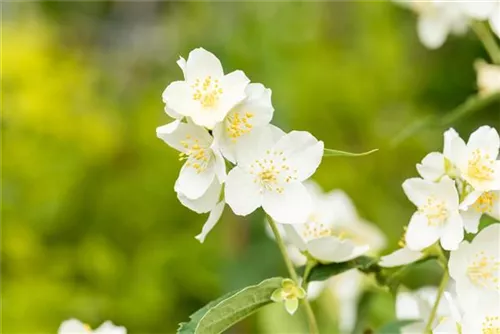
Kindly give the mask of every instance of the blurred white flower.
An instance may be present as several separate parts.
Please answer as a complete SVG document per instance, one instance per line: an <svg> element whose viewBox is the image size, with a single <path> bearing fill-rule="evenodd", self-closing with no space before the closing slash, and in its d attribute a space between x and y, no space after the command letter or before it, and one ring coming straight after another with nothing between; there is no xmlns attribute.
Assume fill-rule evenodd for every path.
<svg viewBox="0 0 500 334"><path fill-rule="evenodd" d="M223 120L226 115L232 108L246 97L245 93L245 89L249 82L249 80L242 71L235 71L225 75L221 64L218 57L200 47L191 51L186 62L181 59L178 63L184 71L185 81L175 81L168 86L163 93L162 97L168 108L167 112L171 110L174 112L171 116L178 115L187 116L191 118L195 124L213 129L215 125Z"/></svg>
<svg viewBox="0 0 500 334"><path fill-rule="evenodd" d="M401 333L404 334L410 334L423 333L427 322L431 314L431 311L436 299L438 292L436 287L423 287L416 291L412 292L399 292L396 298L396 315L398 320L419 320L419 321L403 327ZM434 321L432 325L433 328L437 326L441 318L446 317L450 317L452 313L446 299L441 299L439 303Z"/></svg>
<svg viewBox="0 0 500 334"><path fill-rule="evenodd" d="M417 30L419 38L423 45L430 49L436 49L442 46L450 33L459 35L464 34L467 28L468 19L458 4L453 2L433 0L429 1L405 0L395 0L395 2L405 5L417 13L418 17Z"/></svg>
<svg viewBox="0 0 500 334"><path fill-rule="evenodd" d="M476 333L493 334L500 333L500 299L496 299L481 303L480 307L472 308L465 312L462 322L462 333Z"/></svg>
<svg viewBox="0 0 500 334"><path fill-rule="evenodd" d="M477 234L471 243L466 241L462 242L457 250L450 253L450 257L448 265L450 276L456 281L456 291L460 304L466 312L479 307L483 304L487 304L489 300L500 300L500 228L500 224L496 223L485 228Z"/></svg>
<svg viewBox="0 0 500 334"><path fill-rule="evenodd" d="M271 102L271 90L266 88L262 84L252 83L247 86L245 91L247 98L232 109L226 116L223 122L219 123L214 129L214 136L225 158L231 162L236 163L236 152L241 151L245 152L249 146L254 145L259 132L255 130L268 124L271 120L273 115L274 109Z"/></svg>
<svg viewBox="0 0 500 334"><path fill-rule="evenodd" d="M479 20L488 20L491 28L494 33L500 38L500 0L489 0L487 1L475 1L457 2L461 7L463 13L471 18Z"/></svg>
<svg viewBox="0 0 500 334"><path fill-rule="evenodd" d="M500 92L500 65L495 65L489 64L483 61L478 61L475 63L475 67L477 74L477 84L480 95L484 96ZM500 12L500 6L499 9Z"/></svg>
<svg viewBox="0 0 500 334"><path fill-rule="evenodd" d="M409 249L417 251L421 250L440 240L442 247L447 250L451 250L456 249L462 240L464 235L462 218L459 213L459 199L457 191L455 187L455 182L445 175L439 182L433 182L417 178L408 179L403 184L403 188L405 193L412 203L416 205L418 209L413 215L408 226L405 240Z"/></svg>
<svg viewBox="0 0 500 334"><path fill-rule="evenodd" d="M219 183L223 183L226 175L226 169L224 160L218 149L213 144L213 138L206 129L195 125L191 123L184 123L177 120L173 122L157 128L157 136L170 146L180 151L180 160L186 161L181 169L177 180L174 187L175 191L188 199L198 199L204 195L212 184L216 188L214 184L214 179L217 178ZM207 210L197 209L202 212ZM214 191L209 193L212 194L217 193ZM184 205L187 202L181 200Z"/></svg>
<svg viewBox="0 0 500 334"><path fill-rule="evenodd" d="M60 326L58 330L58 334L126 334L127 332L126 328L121 326L116 326L110 321L104 322L101 326L94 330L91 329L89 325L83 323L76 319L70 319L63 322Z"/></svg>
<svg viewBox="0 0 500 334"><path fill-rule="evenodd" d="M447 303L449 308L450 314L449 316L445 316L437 317L438 324L433 328L432 333L435 334L462 334L462 332L458 329L461 328L462 317L459 306L456 301L456 297L455 299L450 292L445 291L443 296Z"/></svg>
<svg viewBox="0 0 500 334"><path fill-rule="evenodd" d="M312 201L310 196L302 182L310 177L320 164L323 154L323 142L318 140L308 132L300 131L293 131L283 136L277 141L270 131L263 131L258 137L255 143L239 156L237 157L238 165L230 171L227 177L225 191L226 201L235 214L246 216L262 206L264 211L268 214L277 222L291 224L303 223L309 215L312 209Z"/></svg>
<svg viewBox="0 0 500 334"><path fill-rule="evenodd" d="M403 247L385 256L381 257L379 264L382 267L394 267L406 265L414 262L418 260L424 256L423 252L417 251L413 251L406 247Z"/></svg>

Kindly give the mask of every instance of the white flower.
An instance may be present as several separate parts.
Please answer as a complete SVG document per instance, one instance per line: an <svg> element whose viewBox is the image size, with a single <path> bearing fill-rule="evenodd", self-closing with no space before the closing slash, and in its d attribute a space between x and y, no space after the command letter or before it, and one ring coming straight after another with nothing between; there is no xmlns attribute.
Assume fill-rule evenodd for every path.
<svg viewBox="0 0 500 334"><path fill-rule="evenodd" d="M399 292L396 299L396 315L398 320L421 320L403 327L401 332L404 334L410 334L423 333L427 322L431 313L431 311L437 296L437 288L433 287L423 287L416 291L412 292ZM445 299L441 299L436 312L437 317L434 320L432 327L438 326L438 320L443 317L447 317L451 315L451 312L448 304Z"/></svg>
<svg viewBox="0 0 500 334"><path fill-rule="evenodd" d="M235 71L228 74L224 75L222 66L219 60L211 53L202 48L198 48L190 52L187 62L183 64L182 60L180 61L185 77L185 81L176 81L170 84L165 90L162 96L168 107L168 109L179 115L190 117L195 124L212 129L217 123L221 122L229 111L246 97L245 93L245 89L249 82L249 80L242 71Z"/></svg>
<svg viewBox="0 0 500 334"><path fill-rule="evenodd" d="M173 122L157 128L157 136L164 141L170 146L180 151L180 160L186 160L181 170L174 187L176 192L189 199L198 199L204 195L217 177L220 183L224 182L226 174L224 160L218 150L213 144L213 137L203 128L190 123L183 123L178 120Z"/></svg>
<svg viewBox="0 0 500 334"><path fill-rule="evenodd" d="M63 322L60 326L58 330L58 334L126 334L127 332L125 327L120 326L116 326L110 321L104 322L101 326L94 330L91 329L88 325L83 323L78 320L74 319L70 319Z"/></svg>
<svg viewBox="0 0 500 334"><path fill-rule="evenodd" d="M453 140L453 162L458 168L460 172L460 177L466 181L477 191L481 191L500 190L500 161L496 160L499 154L500 140L498 133L494 128L487 126L482 126L470 135L467 145L459 136Z"/></svg>
<svg viewBox="0 0 500 334"><path fill-rule="evenodd" d="M263 126L267 125L271 120L273 115L274 109L271 102L271 90L265 88L262 84L252 83L247 86L245 91L247 98L232 109L225 117L223 122L219 123L214 129L214 135L224 157L230 161L236 164L236 152L241 151L245 152L249 146L254 144L259 133L258 129Z"/></svg>
<svg viewBox="0 0 500 334"><path fill-rule="evenodd" d="M175 119L182 119L184 116L176 112L168 106L168 97L172 95L170 92L167 92L167 89L171 89L175 86L169 85L166 89L162 95L163 103L164 101L165 105L164 111L165 111L167 115ZM180 57L177 63L183 72L185 71L186 63L185 59L181 57Z"/></svg>
<svg viewBox="0 0 500 334"><path fill-rule="evenodd" d="M414 262L418 260L424 256L423 252L417 251L413 251L406 247L403 247L385 256L381 257L379 264L382 267L394 267L406 265Z"/></svg>
<svg viewBox="0 0 500 334"><path fill-rule="evenodd" d="M409 249L417 251L421 250L440 240L443 248L447 250L452 250L457 248L459 243L463 240L464 233L463 228L463 222L459 212L459 197L453 180L445 175L438 183L416 178L406 180L403 184L404 191L408 198L417 206L418 210L413 215L408 226L405 240Z"/></svg>
<svg viewBox="0 0 500 334"><path fill-rule="evenodd" d="M350 199L341 191L336 190L324 195L317 185L312 183L307 183L313 202L313 208L309 216L304 224L284 225L288 237L302 252L306 252L315 259L323 263L348 261L365 253L370 249L371 244L378 247L385 242L375 228L367 228L368 224L359 221Z"/></svg>
<svg viewBox="0 0 500 334"><path fill-rule="evenodd" d="M459 306L457 304L454 297L449 292L445 291L443 295L444 298L448 304L450 315L437 317L438 324L433 328L432 333L435 334L459 334L463 333L458 329L461 328L462 317Z"/></svg>
<svg viewBox="0 0 500 334"><path fill-rule="evenodd" d="M440 1L435 0L426 2L410 0L401 0L396 2L407 5L418 14L418 21L417 30L420 41L429 49L436 49L443 45L450 33L457 34L462 34L466 31L467 25L467 17L463 13L460 7L456 4L452 2Z"/></svg>
<svg viewBox="0 0 500 334"><path fill-rule="evenodd" d="M448 265L450 276L456 281L456 289L459 301L462 306L465 310L477 308L492 298L494 299L500 296L500 231L500 224L492 224L478 233L470 244L466 241L462 242L457 250L451 252Z"/></svg>
<svg viewBox="0 0 500 334"><path fill-rule="evenodd" d="M312 207L312 201L305 187L302 183L314 173L321 161L323 153L323 142L316 139L309 132L294 131L282 137L276 142L272 135L266 134L272 131L263 131L253 146L249 147L247 151L237 157L238 165L230 171L226 180L225 195L226 201L235 214L246 216L262 206L264 211L268 214L277 222L294 224L304 222L310 214Z"/></svg>
<svg viewBox="0 0 500 334"><path fill-rule="evenodd" d="M477 74L477 84L480 95L484 96L500 92L500 66L496 65L489 64L483 61L478 61L475 63L475 67Z"/></svg>
<svg viewBox="0 0 500 334"><path fill-rule="evenodd" d="M487 303L483 302L481 306L477 308L466 311L463 318L462 323L462 333L474 333L495 334L500 333L500 299L495 299L497 300L492 300Z"/></svg>
<svg viewBox="0 0 500 334"><path fill-rule="evenodd" d="M474 19L483 20L489 20L490 25L494 33L500 38L500 1L496 0L490 0L488 1L477 1L459 2L459 4L464 14Z"/></svg>
<svg viewBox="0 0 500 334"><path fill-rule="evenodd" d="M474 192L468 195L461 204L461 214L464 224L465 230L470 233L477 233L480 220L482 214L487 214L500 221L500 191L488 191L482 193L478 192Z"/></svg>

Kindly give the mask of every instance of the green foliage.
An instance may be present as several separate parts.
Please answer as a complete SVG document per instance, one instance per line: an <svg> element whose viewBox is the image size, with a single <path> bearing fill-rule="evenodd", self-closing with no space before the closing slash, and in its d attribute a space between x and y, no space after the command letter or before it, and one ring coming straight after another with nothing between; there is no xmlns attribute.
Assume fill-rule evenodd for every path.
<svg viewBox="0 0 500 334"><path fill-rule="evenodd" d="M308 280L311 281L322 281L327 279L333 276L338 275L346 271L353 269L357 269L364 272L376 272L380 270L377 264L378 259L372 257L366 256L361 256L357 258L346 262L326 264L327 265L320 264L314 267L312 270Z"/></svg>
<svg viewBox="0 0 500 334"><path fill-rule="evenodd" d="M385 325L380 329L376 331L376 334L401 334L402 332L402 328L408 325L410 325L418 321L416 320L401 320L397 321L391 322Z"/></svg>
<svg viewBox="0 0 500 334"><path fill-rule="evenodd" d="M180 334L217 334L224 331L236 323L242 320L262 307L268 304L272 303L271 296L274 291L281 287L282 278L276 277L267 279L256 285L250 286L240 290L229 293L218 299L209 303L201 309L190 316L190 321L186 323L181 323L177 333Z"/></svg>
<svg viewBox="0 0 500 334"><path fill-rule="evenodd" d="M366 152L359 153L355 153L325 148L323 156L326 157L346 156L347 157L357 157L369 155L378 151L378 149L374 149Z"/></svg>

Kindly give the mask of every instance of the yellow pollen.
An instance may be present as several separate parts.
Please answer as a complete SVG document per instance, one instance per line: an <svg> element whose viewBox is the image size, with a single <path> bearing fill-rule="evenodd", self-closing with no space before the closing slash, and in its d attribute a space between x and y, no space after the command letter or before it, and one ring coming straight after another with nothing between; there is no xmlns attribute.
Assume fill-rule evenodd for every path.
<svg viewBox="0 0 500 334"><path fill-rule="evenodd" d="M223 93L223 89L219 85L219 80L212 80L211 76L207 76L202 82L200 79L196 79L194 83L190 86L193 90L193 100L197 101L205 108L211 108L215 107L218 102L220 97Z"/></svg>
<svg viewBox="0 0 500 334"><path fill-rule="evenodd" d="M491 192L484 192L476 201L473 205L473 207L477 212L484 213L491 213L493 209L493 206L495 202L500 200L498 196L499 195L494 192L490 191Z"/></svg>
<svg viewBox="0 0 500 334"><path fill-rule="evenodd" d="M259 184L261 194L265 191L274 191L281 194L284 190L284 184L297 180L297 172L289 172L290 167L283 168L284 165L278 163L271 157L278 155L281 151L277 152L271 150L267 150L264 158L255 160L249 167L249 173L254 176L254 183Z"/></svg>
<svg viewBox="0 0 500 334"><path fill-rule="evenodd" d="M248 133L252 130L253 126L248 120L254 115L250 113L243 113L238 111L234 111L227 116L225 122L226 133L231 139L234 143L241 136Z"/></svg>
<svg viewBox="0 0 500 334"><path fill-rule="evenodd" d="M92 331L91 327L87 324L83 324L84 330L89 333L92 333Z"/></svg>
<svg viewBox="0 0 500 334"><path fill-rule="evenodd" d="M183 140L179 143L186 149L186 152L179 152L179 161L186 160L185 166L194 168L198 174L206 170L211 157L209 148L204 147L199 144L198 138L193 140L190 135L186 135L185 140Z"/></svg>
<svg viewBox="0 0 500 334"><path fill-rule="evenodd" d="M480 180L485 181L489 181L493 180L494 176L493 164L495 163L494 158L489 156L489 154L481 152L481 150L477 149L472 152L472 157L469 159L468 164L467 172L470 177Z"/></svg>
<svg viewBox="0 0 500 334"><path fill-rule="evenodd" d="M419 208L419 212L426 216L428 226L434 226L434 227L442 225L446 220L448 218L449 214L444 201L437 198L433 196L428 197L426 203Z"/></svg>
<svg viewBox="0 0 500 334"><path fill-rule="evenodd" d="M480 287L492 289L500 291L499 279L500 261L493 256L488 256L482 251L475 254L475 257L471 264L467 267L467 274L472 283Z"/></svg>
<svg viewBox="0 0 500 334"><path fill-rule="evenodd" d="M500 334L500 316L486 316L483 321L482 324L482 334Z"/></svg>

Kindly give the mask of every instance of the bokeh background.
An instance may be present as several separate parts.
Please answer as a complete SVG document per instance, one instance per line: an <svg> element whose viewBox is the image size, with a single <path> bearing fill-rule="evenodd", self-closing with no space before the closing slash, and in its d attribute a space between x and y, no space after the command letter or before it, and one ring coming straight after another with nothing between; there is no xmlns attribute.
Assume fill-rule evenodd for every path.
<svg viewBox="0 0 500 334"><path fill-rule="evenodd" d="M61 321L75 316L94 327L108 319L127 327L130 333L174 333L178 323L205 303L227 291L286 273L274 243L265 235L261 212L245 218L233 215L229 208L203 245L194 240L206 217L194 214L179 204L172 188L180 166L176 152L155 137L155 128L170 121L163 111L161 93L168 83L183 77L175 61L199 45L217 54L226 70L243 69L253 82L261 82L273 90L274 123L286 130L297 129L310 131L330 148L353 151L381 148L378 153L362 158L326 158L314 178L327 190L341 187L353 198L361 215L379 226L388 235L388 251L394 248L414 209L401 190L403 180L416 175L415 165L426 153L442 149L442 126L428 126L394 146L394 139L403 129L430 115L444 116L476 91L473 61L487 56L475 36L451 37L439 51L425 50L416 37L416 19L412 12L388 2L278 2L274 3L142 2L103 1L99 2L37 2L3 3L2 32L2 333L55 333ZM293 333L302 331L301 314L290 319L280 307L269 306L232 329L229 333ZM391 296L374 287L362 296L358 328L376 328L395 317ZM488 124L500 129L500 105L496 104L462 118L452 124L465 137L480 125ZM409 288L437 282L439 274L433 266L424 266L407 277ZM331 301L320 300L315 304L323 327L334 334L335 318Z"/></svg>

